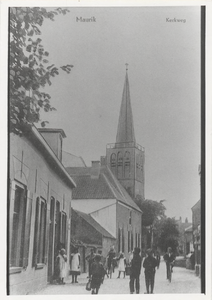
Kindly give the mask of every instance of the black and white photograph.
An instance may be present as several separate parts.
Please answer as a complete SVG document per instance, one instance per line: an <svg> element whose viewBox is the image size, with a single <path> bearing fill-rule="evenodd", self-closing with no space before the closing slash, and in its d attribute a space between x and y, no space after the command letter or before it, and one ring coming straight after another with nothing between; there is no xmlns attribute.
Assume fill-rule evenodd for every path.
<svg viewBox="0 0 212 300"><path fill-rule="evenodd" d="M164 297L168 294L183 296L211 295L211 245L207 246L206 228L211 228L211 196L206 191L206 174L210 173L206 167L206 116L207 100L206 85L207 5L192 1L190 5L179 4L154 5L142 4L141 0L136 6L125 1L101 6L100 1L87 6L85 1L60 1L36 2L31 1L9 2L2 9L5 13L7 26L1 31L7 40L6 85L7 124L8 146L7 166L6 237L7 241L5 257L7 271L5 293L10 296L16 295L53 296L120 295L131 297L131 294L152 294Z"/></svg>

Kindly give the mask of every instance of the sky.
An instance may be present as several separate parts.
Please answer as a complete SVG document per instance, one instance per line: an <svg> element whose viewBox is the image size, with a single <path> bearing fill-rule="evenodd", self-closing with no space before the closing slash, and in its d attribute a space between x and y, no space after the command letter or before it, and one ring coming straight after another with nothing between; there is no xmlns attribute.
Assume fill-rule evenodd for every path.
<svg viewBox="0 0 212 300"><path fill-rule="evenodd" d="M200 180L198 172L200 160L200 7L137 7L69 8L70 12L66 16L57 16L54 22L46 20L42 27L42 43L46 50L50 52L49 62L59 66L67 64L74 64L70 75L62 72L52 80L52 85L44 89L52 95L51 103L58 111L42 114L42 119L49 121L47 127L62 128L68 136L64 140L64 150L83 158L87 166L91 165L91 160L98 160L106 154L106 144L115 142L126 69L125 63L128 63L128 74L136 142L145 148L145 198L158 201L165 198L166 215L177 219L181 216L184 222L186 216L191 223L191 207L200 199ZM93 18L94 22L81 22L76 20L80 18Z"/></svg>

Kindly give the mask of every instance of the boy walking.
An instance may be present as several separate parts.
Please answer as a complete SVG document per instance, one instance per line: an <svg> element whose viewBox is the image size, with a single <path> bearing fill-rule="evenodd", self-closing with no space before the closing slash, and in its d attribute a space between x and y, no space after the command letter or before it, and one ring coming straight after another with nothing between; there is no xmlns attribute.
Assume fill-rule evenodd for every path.
<svg viewBox="0 0 212 300"><path fill-rule="evenodd" d="M98 294L100 286L103 283L105 272L104 268L101 262L101 256L98 254L96 254L93 264L91 266L91 290L92 288L91 294Z"/></svg>
<svg viewBox="0 0 212 300"><path fill-rule="evenodd" d="M138 247L134 248L133 257L131 261L130 284L129 282L130 288L130 293L133 294L135 289L134 288L134 284L136 288L136 294L139 294L140 288L140 284L139 280L141 268L142 259L140 255L140 248L136 248Z"/></svg>
<svg viewBox="0 0 212 300"><path fill-rule="evenodd" d="M143 267L145 269L144 274L145 272L146 291L148 291L145 293L149 294L149 287L151 287L151 289L150 293L153 294L154 287L155 269L157 266L157 261L153 256L152 250L150 249L148 249L147 252L147 256L144 260Z"/></svg>

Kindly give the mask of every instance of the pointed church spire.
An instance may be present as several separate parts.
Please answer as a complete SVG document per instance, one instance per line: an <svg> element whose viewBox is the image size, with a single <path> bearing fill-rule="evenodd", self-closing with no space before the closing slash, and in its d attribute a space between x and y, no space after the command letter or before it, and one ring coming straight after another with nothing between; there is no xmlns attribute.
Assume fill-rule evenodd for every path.
<svg viewBox="0 0 212 300"><path fill-rule="evenodd" d="M135 142L135 138L133 120L132 110L131 106L130 95L129 85L128 74L128 64L126 64L126 73L124 87L123 91L121 107L120 111L118 127L117 131L116 142L117 143Z"/></svg>

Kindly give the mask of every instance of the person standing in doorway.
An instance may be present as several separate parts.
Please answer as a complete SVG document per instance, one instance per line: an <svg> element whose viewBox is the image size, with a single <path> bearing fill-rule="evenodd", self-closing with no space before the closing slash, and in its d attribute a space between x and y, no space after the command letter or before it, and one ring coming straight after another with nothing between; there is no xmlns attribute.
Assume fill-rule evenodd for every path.
<svg viewBox="0 0 212 300"><path fill-rule="evenodd" d="M66 252L64 248L63 247L60 251L59 256L58 254L59 262L60 278L60 284L65 284L64 279L66 277L67 273L67 259Z"/></svg>
<svg viewBox="0 0 212 300"><path fill-rule="evenodd" d="M136 248L138 247L134 248L133 257L131 261L130 280L129 287L130 285L130 294L133 294L136 287L136 294L139 294L140 288L140 284L139 280L141 269L142 259L140 255L140 248Z"/></svg>
<svg viewBox="0 0 212 300"><path fill-rule="evenodd" d="M158 264L156 259L153 257L153 253L151 249L148 249L147 252L147 256L144 260L143 267L145 269L144 274L145 272L146 291L147 294L149 294L149 287L151 287L151 289L150 293L153 294L154 287L155 269L156 268Z"/></svg>
<svg viewBox="0 0 212 300"><path fill-rule="evenodd" d="M55 269L55 275L56 281L54 281L58 284L65 284L64 279L66 277L67 273L67 259L66 252L64 248L62 248L59 252L56 258Z"/></svg>
<svg viewBox="0 0 212 300"><path fill-rule="evenodd" d="M72 254L71 255L71 269L70 273L72 276L72 283L78 283L77 278L78 275L80 275L80 255L78 251L78 248L74 248L74 250Z"/></svg>

